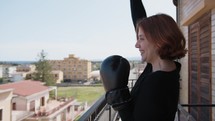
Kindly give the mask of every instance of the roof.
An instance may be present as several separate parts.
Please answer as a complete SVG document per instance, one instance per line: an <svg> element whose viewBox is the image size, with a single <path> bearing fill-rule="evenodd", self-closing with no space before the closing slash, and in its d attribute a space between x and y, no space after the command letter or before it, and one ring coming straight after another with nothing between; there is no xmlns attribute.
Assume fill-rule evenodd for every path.
<svg viewBox="0 0 215 121"><path fill-rule="evenodd" d="M14 90L13 93L14 94L22 96L27 96L40 92L47 90L48 90L49 87L43 85L40 81L39 81L26 80L22 81L11 83L4 84L0 85L0 89L12 89Z"/></svg>

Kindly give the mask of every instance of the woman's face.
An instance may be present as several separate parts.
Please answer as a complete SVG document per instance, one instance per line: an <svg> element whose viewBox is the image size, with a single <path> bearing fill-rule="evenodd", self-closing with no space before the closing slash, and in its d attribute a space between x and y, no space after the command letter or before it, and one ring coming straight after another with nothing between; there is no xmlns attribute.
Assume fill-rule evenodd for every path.
<svg viewBox="0 0 215 121"><path fill-rule="evenodd" d="M143 30L144 29L142 29L139 27L137 35L137 40L135 46L137 48L138 48L142 58L142 62L146 62L150 63L159 56L158 55L156 51L156 48L152 42L149 42L151 41L147 39Z"/></svg>

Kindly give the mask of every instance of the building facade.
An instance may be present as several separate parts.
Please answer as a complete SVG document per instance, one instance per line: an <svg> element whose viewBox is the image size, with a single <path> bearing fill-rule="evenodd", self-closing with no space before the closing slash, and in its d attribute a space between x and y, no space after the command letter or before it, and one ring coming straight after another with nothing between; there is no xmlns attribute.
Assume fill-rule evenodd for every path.
<svg viewBox="0 0 215 121"><path fill-rule="evenodd" d="M57 88L53 86L52 87L48 87L42 84L41 82L37 81L26 80L24 81L4 84L0 85L0 121L73 121L79 114L83 110L75 110L75 106L77 106L78 101L73 98L66 98L62 100L56 100L57 98ZM50 91L55 91L55 99L52 99L49 97Z"/></svg>
<svg viewBox="0 0 215 121"><path fill-rule="evenodd" d="M65 58L63 59L65 60L49 60L50 65L51 65L53 70L59 70L63 71L64 79L65 80L76 81L81 80L81 81L85 80L84 81L89 79L90 78L91 66L91 61L81 59L77 58L72 54L70 54L69 57Z"/></svg>
<svg viewBox="0 0 215 121"><path fill-rule="evenodd" d="M181 82L180 103L183 104L187 104L191 105L195 104L204 105L208 105L215 104L215 44L215 0L174 0L177 7L177 22L185 36L187 41L187 45L188 53L186 57L180 60L182 64L181 78ZM207 107L195 106L197 107L188 107L189 113L198 121L215 121L215 109L209 106Z"/></svg>
<svg viewBox="0 0 215 121"><path fill-rule="evenodd" d="M29 65L25 64L27 65L19 65L16 67L16 71L19 72L31 72L35 71L36 67L35 65Z"/></svg>
<svg viewBox="0 0 215 121"><path fill-rule="evenodd" d="M0 121L11 121L11 105L12 93L13 89L7 89L5 90L0 90Z"/></svg>
<svg viewBox="0 0 215 121"><path fill-rule="evenodd" d="M54 78L54 80L55 80L57 84L62 82L63 80L63 72L59 70L54 70L50 73L53 74Z"/></svg>

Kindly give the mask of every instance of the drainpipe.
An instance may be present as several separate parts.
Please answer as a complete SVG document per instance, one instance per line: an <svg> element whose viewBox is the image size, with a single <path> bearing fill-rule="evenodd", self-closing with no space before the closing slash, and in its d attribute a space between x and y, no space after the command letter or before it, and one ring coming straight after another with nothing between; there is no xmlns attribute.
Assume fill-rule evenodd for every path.
<svg viewBox="0 0 215 121"><path fill-rule="evenodd" d="M178 23L179 22L179 18L178 11L179 0L172 0L172 1L176 8L176 22Z"/></svg>

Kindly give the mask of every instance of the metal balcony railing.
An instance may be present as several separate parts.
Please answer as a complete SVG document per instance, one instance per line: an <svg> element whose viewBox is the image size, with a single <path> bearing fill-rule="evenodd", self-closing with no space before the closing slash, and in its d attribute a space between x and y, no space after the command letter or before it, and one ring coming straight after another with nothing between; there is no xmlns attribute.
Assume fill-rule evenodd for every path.
<svg viewBox="0 0 215 121"><path fill-rule="evenodd" d="M78 120L79 121L120 121L120 119L117 112L113 110L110 106L106 104L105 97L105 95L104 95L86 111ZM174 121L196 121L183 107L200 107L204 106L215 107L215 105L204 105L198 104L200 105L184 104L178 104L178 110L176 114L175 119ZM133 87L134 84L136 80L130 80L128 85L130 86L128 87Z"/></svg>
<svg viewBox="0 0 215 121"><path fill-rule="evenodd" d="M101 96L99 100L95 101L97 102L89 108L78 120L79 121L115 121L117 120L117 116L118 116L116 111L115 111L108 105L107 104L105 100L105 95Z"/></svg>
<svg viewBox="0 0 215 121"><path fill-rule="evenodd" d="M105 99L105 95L104 95L99 98L101 99L98 99L96 103L89 108L78 120L79 121L115 121L119 120L118 113L111 108L106 102ZM136 79L130 79L128 83L129 88L132 88L133 87L135 82L136 82Z"/></svg>
<svg viewBox="0 0 215 121"><path fill-rule="evenodd" d="M212 121L212 120L214 121L211 116L213 115L211 113L210 115L210 110L214 110L213 109L211 109L215 107L215 104L181 104L179 105L178 106L178 115L180 116L177 121L196 121L193 116L195 116L197 119L197 121ZM193 107L193 109L197 109L198 111L193 114L195 115L192 115L185 110L184 109L183 107L188 107L190 111ZM207 112L203 112L206 114L202 114L202 113L201 109L202 110ZM194 114L197 113L199 114Z"/></svg>
<svg viewBox="0 0 215 121"><path fill-rule="evenodd" d="M178 110L176 114L175 121L197 121L182 107L179 103L178 106Z"/></svg>

